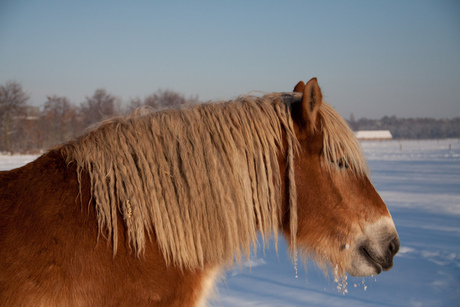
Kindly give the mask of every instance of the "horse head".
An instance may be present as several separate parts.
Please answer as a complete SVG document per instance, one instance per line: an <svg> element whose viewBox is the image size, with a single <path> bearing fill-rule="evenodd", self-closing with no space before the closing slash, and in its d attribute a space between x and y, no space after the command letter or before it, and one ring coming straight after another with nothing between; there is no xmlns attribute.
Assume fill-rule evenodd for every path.
<svg viewBox="0 0 460 307"><path fill-rule="evenodd" d="M283 203L283 231L286 236L291 238L291 247L313 257L320 263L327 263L341 275L346 272L353 276L366 276L375 275L392 268L393 258L399 249L400 242L390 213L369 179L367 167L358 142L344 120L328 105L322 101L322 94L316 78L312 78L306 85L302 81L297 84L294 91L302 94L301 99L295 100L291 105L291 115L293 119L295 133L300 146L298 154L293 157L295 189L297 195L296 208L289 204L288 196Z"/></svg>

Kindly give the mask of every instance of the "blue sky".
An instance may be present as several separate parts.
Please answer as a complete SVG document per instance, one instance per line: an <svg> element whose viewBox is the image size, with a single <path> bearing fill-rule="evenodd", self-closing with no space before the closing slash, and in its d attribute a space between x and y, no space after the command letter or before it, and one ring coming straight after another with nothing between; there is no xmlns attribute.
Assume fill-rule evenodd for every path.
<svg viewBox="0 0 460 307"><path fill-rule="evenodd" d="M35 105L43 105L48 95L66 96L77 105L101 87L125 102L134 97L144 98L159 89L171 89L186 95L198 95L201 100L231 99L254 90L263 92L290 91L298 81L317 76L326 100L348 119L352 112L356 117L379 118L383 116L452 118L460 116L460 1L198 1L64 1L0 0L0 84L13 80L21 83Z"/></svg>

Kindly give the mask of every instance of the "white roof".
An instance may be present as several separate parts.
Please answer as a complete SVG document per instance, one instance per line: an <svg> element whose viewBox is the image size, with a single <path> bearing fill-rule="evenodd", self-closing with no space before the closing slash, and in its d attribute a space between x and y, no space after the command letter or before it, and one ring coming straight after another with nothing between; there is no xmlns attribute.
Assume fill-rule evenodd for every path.
<svg viewBox="0 0 460 307"><path fill-rule="evenodd" d="M355 134L358 139L392 139L392 136L390 131L388 130L363 130L359 131L356 131Z"/></svg>

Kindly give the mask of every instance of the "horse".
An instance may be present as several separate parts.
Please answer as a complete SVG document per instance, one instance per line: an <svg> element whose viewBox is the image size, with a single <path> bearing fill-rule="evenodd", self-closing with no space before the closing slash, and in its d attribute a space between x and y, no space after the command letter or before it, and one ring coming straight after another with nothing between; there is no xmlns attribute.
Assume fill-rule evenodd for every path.
<svg viewBox="0 0 460 307"><path fill-rule="evenodd" d="M276 243L280 234L287 240L293 261L308 258L334 270L340 276L369 276L390 270L400 245L395 225L386 206L369 180L369 171L358 141L339 114L323 100L317 78L305 83L300 81L291 92L241 96L232 100L159 111L142 110L127 116L107 120L67 143L53 148L29 164L13 170L0 172L0 306L204 306L218 276L227 269L247 258L253 249L273 236Z"/></svg>

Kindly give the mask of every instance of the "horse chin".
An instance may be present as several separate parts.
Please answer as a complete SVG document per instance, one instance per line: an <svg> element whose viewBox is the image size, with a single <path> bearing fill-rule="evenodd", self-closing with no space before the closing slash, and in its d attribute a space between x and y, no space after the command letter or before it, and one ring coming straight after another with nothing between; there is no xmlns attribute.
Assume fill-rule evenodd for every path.
<svg viewBox="0 0 460 307"><path fill-rule="evenodd" d="M393 258L399 250L400 244L398 236L392 220L389 218L383 218L378 221L363 228L363 233L358 236L355 241L356 242L351 250L352 253L349 268L345 271L352 276L359 277L371 276L379 274L383 271L389 271L393 266Z"/></svg>
<svg viewBox="0 0 460 307"><path fill-rule="evenodd" d="M358 255L354 257L352 262L350 266L347 270L348 274L354 277L363 277L377 275L381 273L383 269L381 265L373 260L367 255L367 251L357 251Z"/></svg>

